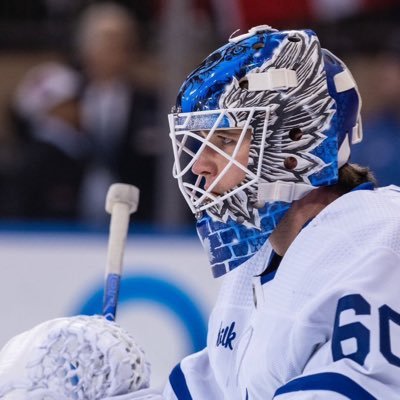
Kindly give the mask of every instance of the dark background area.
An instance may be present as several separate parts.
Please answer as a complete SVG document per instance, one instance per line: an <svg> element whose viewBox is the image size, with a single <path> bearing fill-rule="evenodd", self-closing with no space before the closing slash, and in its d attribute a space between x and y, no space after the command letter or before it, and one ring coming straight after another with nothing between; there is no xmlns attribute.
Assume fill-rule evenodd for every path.
<svg viewBox="0 0 400 400"><path fill-rule="evenodd" d="M331 50L347 63L358 83L363 100L364 142L354 147L352 161L368 165L374 170L381 185L400 184L400 160L398 153L400 140L400 3L393 0L289 0L285 1L265 0L191 0L122 0L112 2L121 6L136 21L135 46L129 72L135 92L145 93L137 104L135 121L140 120L140 128L151 142L137 145L140 163L132 167L128 164L123 168L133 168L150 172L139 182L145 194L146 209L138 217L143 224L170 227L188 225L192 219L170 176L172 164L168 139L167 115L177 90L188 72L212 50L223 43L237 27L244 31L257 24L268 24L279 29L310 28L316 31L323 46ZM104 224L104 218L86 219L78 209L68 214L46 213L43 209L29 213L24 209L23 192L15 186L32 187L31 191L35 192L34 174L21 173L21 166L28 162L42 164L47 171L64 163L60 154L43 155L43 147L31 157L31 147L26 137L21 137L21 127L12 110L16 89L26 75L33 67L49 62L63 63L82 71L75 39L80 18L88 7L106 2L83 0L5 0L0 3L0 221L18 221L35 220L81 222ZM43 181L41 191L52 181Z"/></svg>

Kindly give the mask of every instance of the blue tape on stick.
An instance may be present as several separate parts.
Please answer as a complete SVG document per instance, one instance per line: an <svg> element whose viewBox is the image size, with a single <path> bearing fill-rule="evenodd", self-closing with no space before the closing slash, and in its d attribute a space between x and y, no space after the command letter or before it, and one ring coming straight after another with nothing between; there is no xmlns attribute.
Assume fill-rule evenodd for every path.
<svg viewBox="0 0 400 400"><path fill-rule="evenodd" d="M115 319L119 293L120 283L120 279L121 279L120 275L116 274L108 274L105 285L103 305L103 315L107 320L114 321Z"/></svg>

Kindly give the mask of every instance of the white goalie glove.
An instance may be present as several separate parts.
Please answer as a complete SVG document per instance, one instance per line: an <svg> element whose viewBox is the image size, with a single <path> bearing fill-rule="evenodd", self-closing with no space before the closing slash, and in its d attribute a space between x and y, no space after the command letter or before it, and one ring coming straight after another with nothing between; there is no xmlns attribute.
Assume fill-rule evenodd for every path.
<svg viewBox="0 0 400 400"><path fill-rule="evenodd" d="M7 400L97 400L130 393L149 386L150 366L145 360L143 352L128 333L115 324L99 316L77 316L75 317L54 319L43 323L11 339L0 352L0 399Z"/></svg>

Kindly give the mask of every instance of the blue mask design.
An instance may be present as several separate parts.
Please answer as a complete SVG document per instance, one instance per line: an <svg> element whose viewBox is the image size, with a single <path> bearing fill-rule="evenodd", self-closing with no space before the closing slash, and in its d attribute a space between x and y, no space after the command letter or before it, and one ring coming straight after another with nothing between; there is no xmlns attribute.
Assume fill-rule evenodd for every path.
<svg viewBox="0 0 400 400"><path fill-rule="evenodd" d="M262 247L292 203L317 187L335 184L338 179L338 169L349 160L351 139L360 139L360 98L355 83L346 67L336 56L321 48L315 33L311 31L277 31L267 26L252 28L248 34L235 38L206 58L200 66L189 75L180 90L175 111L170 117L171 136L174 146L175 163L174 172L185 198L198 218L197 226L198 234L208 254L214 276L218 277L244 263ZM193 180L193 166L208 146L220 156L211 142L212 134L223 129L240 129L252 132L246 176L241 183L221 195L205 188L203 179ZM189 147L190 138L195 140L199 132L203 132L197 146ZM232 154L227 156L227 163L232 161ZM182 167L184 157L188 167Z"/></svg>

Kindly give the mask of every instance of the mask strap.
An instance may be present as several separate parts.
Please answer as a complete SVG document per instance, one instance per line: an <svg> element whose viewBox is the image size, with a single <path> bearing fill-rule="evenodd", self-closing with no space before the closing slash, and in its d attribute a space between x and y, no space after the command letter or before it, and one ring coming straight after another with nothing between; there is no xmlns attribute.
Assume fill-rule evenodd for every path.
<svg viewBox="0 0 400 400"><path fill-rule="evenodd" d="M290 203L303 197L308 193L316 188L314 186L302 183L287 182L279 181L274 182L267 182L259 183L258 194L258 202L262 204L269 202L283 201L284 202Z"/></svg>

